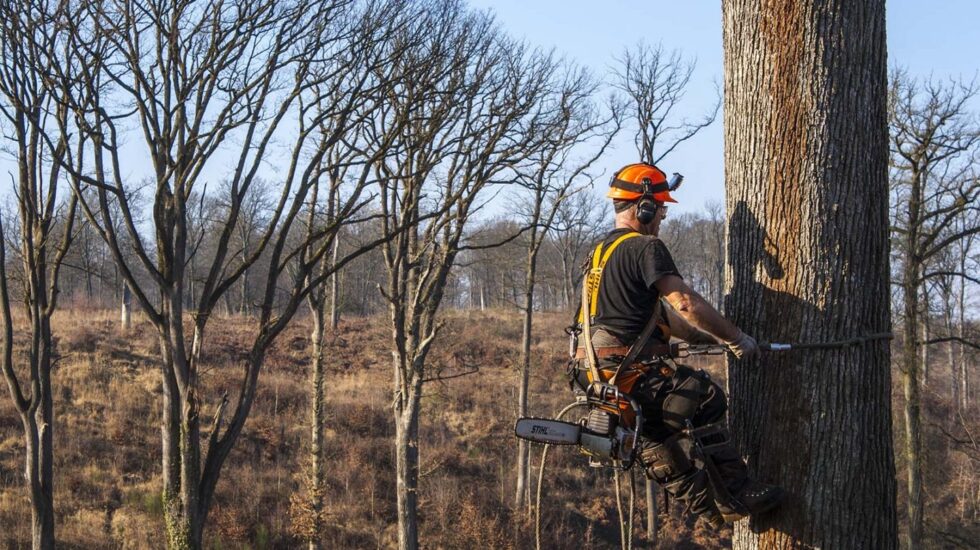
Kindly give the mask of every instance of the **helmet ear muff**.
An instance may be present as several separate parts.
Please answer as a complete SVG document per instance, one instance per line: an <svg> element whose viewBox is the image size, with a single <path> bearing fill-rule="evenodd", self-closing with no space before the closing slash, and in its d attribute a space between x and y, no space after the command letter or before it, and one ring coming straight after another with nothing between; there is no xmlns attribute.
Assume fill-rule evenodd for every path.
<svg viewBox="0 0 980 550"><path fill-rule="evenodd" d="M642 224L647 224L653 221L659 206L653 200L647 199L641 199L637 206L637 221Z"/></svg>
<svg viewBox="0 0 980 550"><path fill-rule="evenodd" d="M657 203L652 198L652 193L649 192L652 186L652 181L648 178L644 178L642 181L644 192L637 205L637 221L642 224L647 224L653 221L657 211L658 207Z"/></svg>

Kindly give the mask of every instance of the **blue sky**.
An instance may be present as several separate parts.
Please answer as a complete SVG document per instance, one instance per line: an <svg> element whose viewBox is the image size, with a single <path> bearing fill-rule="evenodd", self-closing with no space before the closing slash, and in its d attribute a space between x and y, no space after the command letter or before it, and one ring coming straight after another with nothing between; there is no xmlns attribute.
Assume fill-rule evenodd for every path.
<svg viewBox="0 0 980 550"><path fill-rule="evenodd" d="M606 73L615 55L641 40L654 44L661 42L666 50L679 49L687 56L696 58L697 64L683 110L688 117L695 118L713 103L716 82L721 85L723 71L722 58L721 1L608 0L604 1L564 0L469 0L472 6L493 11L502 27L514 36L544 48L554 48L556 52L591 68L598 74ZM977 52L980 47L980 1L936 1L888 0L886 8L889 66L904 65L913 76L961 76L970 80L980 68ZM707 199L724 200L721 113L715 123L663 160L661 167L668 173L677 171L685 174L685 183L676 196L680 202L672 211L699 210ZM635 160L631 136L625 135L603 162L609 171Z"/></svg>
<svg viewBox="0 0 980 550"><path fill-rule="evenodd" d="M469 0L473 8L493 10L502 28L534 45L550 49L603 75L623 49L645 39L650 44L662 43L666 49L680 49L685 56L696 58L698 64L681 112L693 119L714 103L716 84L720 87L722 79L721 1L605 0ZM978 71L977 51L980 46L980 2L960 0L936 0L932 1L892 0L887 3L887 25L889 65L901 64L916 76L972 78ZM715 123L681 146L660 164L666 172L682 172L686 182L677 194L679 204L672 207L672 212L700 210L706 200L724 200L722 127L720 114ZM600 163L607 173L636 160L631 136L625 132ZM16 173L11 157L0 152L0 197L8 196L11 173ZM140 144L127 175L138 177L149 172L149 162L140 167L144 146ZM215 158L207 173L216 174L223 170L222 162ZM595 192L604 193L604 183Z"/></svg>

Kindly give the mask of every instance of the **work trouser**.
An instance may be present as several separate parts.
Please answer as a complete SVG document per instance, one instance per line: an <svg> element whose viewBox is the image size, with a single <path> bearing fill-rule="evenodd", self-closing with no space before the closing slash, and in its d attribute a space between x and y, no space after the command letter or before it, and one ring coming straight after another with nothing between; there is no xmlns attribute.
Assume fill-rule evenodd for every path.
<svg viewBox="0 0 980 550"><path fill-rule="evenodd" d="M694 441L682 433L689 427L696 429L713 425L722 428L721 432L701 438L700 442L705 454L714 464L724 489L732 496L737 496L748 482L747 468L724 430L727 404L723 389L706 373L683 366L659 364L640 358L636 361L646 363L647 374L622 389L635 399L642 410L644 419L640 457L648 476L656 480L675 498L686 503L690 511L697 514L718 513L716 501L724 501L726 495L718 495L713 489L704 464L693 450ZM624 346L620 340L602 329L593 332L593 345L597 348ZM585 360L576 361L577 384L583 389L589 385ZM598 367L609 372L617 367L623 357L611 356L599 360Z"/></svg>
<svg viewBox="0 0 980 550"><path fill-rule="evenodd" d="M680 366L668 377L660 369L653 369L629 392L641 408L645 418L640 456L648 475L658 481L675 498L686 503L690 511L696 514L717 513L716 501L724 499L714 491L704 463L693 448L696 442L682 433L689 427L696 429L714 425L718 426L719 433L701 438L700 442L705 454L714 464L721 480L717 480L730 495L737 495L748 481L746 466L729 439L724 426L727 403L723 390L704 371L695 371L685 366Z"/></svg>

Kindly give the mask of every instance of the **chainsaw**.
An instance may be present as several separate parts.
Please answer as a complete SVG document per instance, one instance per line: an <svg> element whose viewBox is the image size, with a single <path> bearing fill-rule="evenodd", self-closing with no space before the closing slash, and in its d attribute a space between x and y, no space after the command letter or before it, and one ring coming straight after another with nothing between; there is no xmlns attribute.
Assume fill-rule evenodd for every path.
<svg viewBox="0 0 980 550"><path fill-rule="evenodd" d="M632 467L638 455L643 422L642 412L636 401L624 393L616 386L604 383L592 383L584 393L577 396L578 403L589 411L578 422L526 417L518 419L515 426L515 436L533 442L554 445L578 445L589 458L590 465L594 467L610 467L626 471Z"/></svg>

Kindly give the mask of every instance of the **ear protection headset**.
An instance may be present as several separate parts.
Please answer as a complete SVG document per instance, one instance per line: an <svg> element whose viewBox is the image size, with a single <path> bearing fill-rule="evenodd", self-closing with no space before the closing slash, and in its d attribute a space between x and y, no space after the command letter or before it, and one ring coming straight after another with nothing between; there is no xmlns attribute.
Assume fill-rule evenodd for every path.
<svg viewBox="0 0 980 550"><path fill-rule="evenodd" d="M653 186L652 181L648 178L642 178L643 194L637 204L637 221L642 224L647 224L653 221L660 206L654 199L652 190Z"/></svg>

